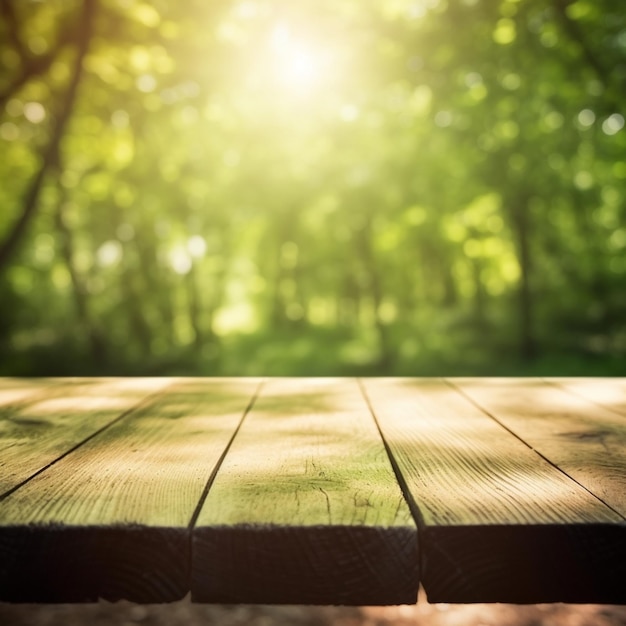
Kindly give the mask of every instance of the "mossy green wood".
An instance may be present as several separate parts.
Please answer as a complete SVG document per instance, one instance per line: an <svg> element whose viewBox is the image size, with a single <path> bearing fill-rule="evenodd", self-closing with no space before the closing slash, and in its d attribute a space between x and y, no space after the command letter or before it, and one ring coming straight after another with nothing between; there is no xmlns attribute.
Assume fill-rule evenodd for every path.
<svg viewBox="0 0 626 626"><path fill-rule="evenodd" d="M625 518L626 512L626 419L610 410L539 379L485 378L450 379L454 385L486 411L491 414L535 450ZM619 380L615 386L619 388Z"/></svg>
<svg viewBox="0 0 626 626"><path fill-rule="evenodd" d="M0 392L0 398L10 399L0 410L0 497L16 487L126 412L130 410L152 393L156 392L167 384L167 379L134 378L130 379L98 379L76 378L49 380L4 380Z"/></svg>
<svg viewBox="0 0 626 626"><path fill-rule="evenodd" d="M626 378L582 378L561 377L557 378L545 378L544 380L556 385L573 394L588 400L620 415L626 417Z"/></svg>
<svg viewBox="0 0 626 626"><path fill-rule="evenodd" d="M443 381L424 379L366 379L362 383L412 502L412 506L420 521L420 542L422 558L422 583L431 602L530 602L555 601L588 602L626 602L626 552L623 519L535 452ZM533 399L517 389L510 397L531 407Z"/></svg>
<svg viewBox="0 0 626 626"><path fill-rule="evenodd" d="M208 493L193 532L192 598L197 601L328 604L383 604L416 602L418 583L417 529L392 469L379 434L355 379L271 379L265 384L251 412L247 416Z"/></svg>
<svg viewBox="0 0 626 626"><path fill-rule="evenodd" d="M15 601L92 601L99 597L147 602L171 601L184 596L188 590L189 548L189 526L208 479L233 435L258 385L254 379L189 379L179 381L139 410L127 415L7 497L0 505L0 599Z"/></svg>

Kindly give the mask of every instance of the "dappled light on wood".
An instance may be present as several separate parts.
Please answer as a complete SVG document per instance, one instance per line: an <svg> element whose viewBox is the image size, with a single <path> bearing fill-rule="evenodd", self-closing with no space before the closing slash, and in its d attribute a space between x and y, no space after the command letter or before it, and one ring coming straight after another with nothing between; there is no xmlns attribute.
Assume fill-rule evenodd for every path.
<svg viewBox="0 0 626 626"><path fill-rule="evenodd" d="M610 506L619 514L626 518L626 492L624 488L626 436L624 429L624 416L555 386L538 380L476 379L455 379L452 383L487 411L495 415L500 422L515 433L541 454L557 462L558 466L570 476L586 486L601 500ZM619 383L614 387L619 390Z"/></svg>
<svg viewBox="0 0 626 626"><path fill-rule="evenodd" d="M337 379L267 379L219 471L198 516L193 546L192 598L214 602L329 603L361 604L370 601L383 604L415 601L418 580L417 529L395 477L378 432L355 380Z"/></svg>
<svg viewBox="0 0 626 626"><path fill-rule="evenodd" d="M233 524L253 522L286 525L293 523L304 525L332 524L397 526L412 525L410 515L395 480L377 431L355 381L340 379L270 379L264 384L262 396L256 402L234 444L211 491L199 520L200 524Z"/></svg>
<svg viewBox="0 0 626 626"><path fill-rule="evenodd" d="M169 381L165 379L137 379L124 380L106 379L70 379L56 385L46 381L34 385L34 393L24 397L14 404L0 409L0 450L5 468L0 477L0 495L15 488L71 447L79 445L110 424L150 395L166 387Z"/></svg>
<svg viewBox="0 0 626 626"><path fill-rule="evenodd" d="M183 379L168 390L164 398L158 396L135 411L131 418L112 425L98 437L58 463L58 471L64 472L68 478L61 488L50 474L41 474L13 495L13 506L2 516L5 523L28 517L31 523L59 523L89 526L102 524L141 523L151 526L173 525L184 528L190 521L212 467L210 460L212 454L214 465L231 437L258 383L254 380L214 382L210 385ZM94 417L94 408L76 406L68 421L83 429L81 417ZM132 408L138 402L136 397L127 407ZM93 485L101 482L101 487L94 490ZM188 501L186 506L176 505Z"/></svg>
<svg viewBox="0 0 626 626"><path fill-rule="evenodd" d="M622 439L626 424L620 415L565 390L551 382L536 379L282 378L188 378L115 380L82 378L47 380L0 411L0 448L5 481L0 487L0 600L72 602L127 598L138 602L176 601L190 592L194 602L383 605L414 602L420 581L432 602L624 602L624 515L618 500L626 469L612 447ZM24 389L25 381L0 379L0 389ZM518 421L521 400L530 419ZM545 428L550 414L558 428ZM38 406L57 407L41 413Z"/></svg>
<svg viewBox="0 0 626 626"><path fill-rule="evenodd" d="M586 492L535 454L526 444L506 434L500 426L443 382L437 381L413 382L407 379L379 379L363 383L388 442L410 487L415 486L415 501L426 524L465 525L485 524L489 525L516 524L524 515L538 524L558 523L564 519L581 523L615 521L620 518L609 511ZM526 388L521 380L517 383L535 398L531 386ZM538 501L537 494L545 496Z"/></svg>
<svg viewBox="0 0 626 626"><path fill-rule="evenodd" d="M605 599L619 595L618 586L612 582L622 568L620 556L609 557L612 564L597 565L598 554L610 554L624 520L623 512L606 506L607 486L618 500L623 492L626 473L620 452L607 460L601 456L580 455L577 442L564 442L549 420L577 423L570 396L560 407L558 398L567 395L544 381L521 379L479 379L417 380L388 378L363 380L363 386L387 443L404 480L419 522L424 549L422 583L431 601L472 602L482 600L517 602L589 599L596 593L606 593ZM586 421L601 430L616 416L596 410ZM575 572L576 583L561 578L561 569L566 567ZM590 404L579 400L575 406L580 415L589 413ZM590 551L587 557L575 554L576 545L583 545ZM519 421L510 421L509 414L513 405L520 413ZM558 394L548 409L541 404L554 393ZM624 436L624 420L616 430L618 438ZM499 405L489 401L501 390ZM578 454L579 462L572 465L571 461Z"/></svg>
<svg viewBox="0 0 626 626"><path fill-rule="evenodd" d="M37 466L31 463L31 479L3 502L0 524L0 547L11 557L8 571L0 570L0 599L64 601L95 601L99 596L113 600L123 597L142 602L179 600L188 592L189 540L188 529L209 477L237 427L259 383L258 379L198 381L189 379L162 382L154 378L152 387L161 392L136 398L116 421L108 414L97 436L85 438L74 452L56 460L53 471L36 472ZM66 446L95 416L84 410L74 410L65 424L60 419L54 444L64 437ZM20 443L36 460L39 448L50 448L49 436L35 446L22 436ZM31 532L38 527L43 531L33 541ZM65 553L63 559L58 558L59 550Z"/></svg>
<svg viewBox="0 0 626 626"><path fill-rule="evenodd" d="M614 379L602 378L553 378L546 379L578 397L585 398L606 408L619 414L626 415L626 385L622 385Z"/></svg>

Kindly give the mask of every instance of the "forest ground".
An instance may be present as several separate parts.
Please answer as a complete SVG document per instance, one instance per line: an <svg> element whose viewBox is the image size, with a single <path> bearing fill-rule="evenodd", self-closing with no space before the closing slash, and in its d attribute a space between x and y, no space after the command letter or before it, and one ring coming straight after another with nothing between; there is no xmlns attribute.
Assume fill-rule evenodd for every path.
<svg viewBox="0 0 626 626"><path fill-rule="evenodd" d="M447 604L429 604L421 594L417 605L382 607L335 607L236 605L231 606L194 604L187 599L167 605L139 605L127 602L110 603L102 601L94 604L78 605L13 605L0 603L0 623L6 626L196 626L379 626L626 626L626 606L606 605L576 605L560 603L533 605L491 604L457 605Z"/></svg>

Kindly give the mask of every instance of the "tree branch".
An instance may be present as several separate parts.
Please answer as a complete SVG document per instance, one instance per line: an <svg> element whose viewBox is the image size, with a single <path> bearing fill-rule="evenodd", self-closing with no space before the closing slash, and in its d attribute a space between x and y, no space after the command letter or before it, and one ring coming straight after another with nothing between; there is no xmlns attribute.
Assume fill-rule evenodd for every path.
<svg viewBox="0 0 626 626"><path fill-rule="evenodd" d="M67 193L60 182L62 167L60 163L57 168L58 172L57 184L59 192L56 209L55 223L60 244L61 255L65 262L73 288L72 292L76 309L78 326L84 334L88 344L90 355L94 363L103 364L106 354L106 342L101 329L91 312L89 300L89 294L84 278L78 270L75 259L74 237L71 229L67 222L65 214L65 206ZM93 170L100 169L96 166Z"/></svg>
<svg viewBox="0 0 626 626"><path fill-rule="evenodd" d="M25 192L22 204L22 212L0 246L0 272L8 265L37 209L39 196L48 171L58 160L59 148L74 106L78 89L83 73L83 62L89 47L92 37L95 12L98 0L84 0L82 12L77 27L77 49L70 81L61 104L50 139L43 153L41 165Z"/></svg>
<svg viewBox="0 0 626 626"><path fill-rule="evenodd" d="M19 24L15 12L14 7L11 0L0 0L0 8L5 19L8 25L8 35L23 64L25 63L27 56L24 45L19 35Z"/></svg>
<svg viewBox="0 0 626 626"><path fill-rule="evenodd" d="M57 58L62 50L76 39L76 42L79 46L82 34L79 30L73 38L72 29L66 26L60 30L59 36L55 45L47 54L39 56L28 56L25 52L21 55L22 67L22 71L14 77L4 89L0 90L0 109L2 109L7 101L23 86L32 79L46 72Z"/></svg>

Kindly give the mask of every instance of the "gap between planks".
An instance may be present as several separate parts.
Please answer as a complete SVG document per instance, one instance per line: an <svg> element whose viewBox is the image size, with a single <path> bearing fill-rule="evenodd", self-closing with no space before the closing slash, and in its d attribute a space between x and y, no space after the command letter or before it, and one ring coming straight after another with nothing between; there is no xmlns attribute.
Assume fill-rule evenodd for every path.
<svg viewBox="0 0 626 626"><path fill-rule="evenodd" d="M428 540L427 524L424 520L418 504L416 502L421 501L417 497L413 497L409 483L411 481L405 479L400 466L393 453L393 446L389 444L385 435L385 427L380 422L376 415L376 411L369 399L365 390L365 386L372 383L372 379L360 379L356 381L360 387L362 396L368 405L368 412L374 420L378 434L384 445L386 454L392 465L393 470L408 502L411 503L411 510L420 528L420 534L422 545ZM244 411L239 420L236 430L231 436L218 461L218 465L213 470L206 481L202 492L194 510L187 528L187 536L190 541L196 529L196 522L199 516L206 498L210 495L212 486L219 474L218 470L227 458L230 453L231 448L236 442L240 431L248 414L253 408L255 403L255 399L259 396L260 384L255 394ZM498 535L498 531L494 531L491 538L492 542L492 547L496 545L503 545L506 552L507 542L515 539L516 533L519 538L519 529L512 528L505 525L499 529L505 533ZM546 459L540 453L523 439L511 430L507 428L491 415L488 415L491 419L510 435L523 443L541 458ZM463 543L467 543L468 539L472 539L476 541L480 539L480 535L472 534L473 531L465 529L465 534L461 533L457 537L462 539ZM549 534L541 538L541 532L532 529L528 539L533 539L532 533L535 532L535 539L538 537L543 542L547 540L551 541L555 538ZM595 537L590 537L584 533L580 534L574 533L574 539L580 539L584 542L587 541L594 545ZM463 545L455 545L455 541L446 540L444 535L444 543L447 541L448 548L454 548L460 550L461 552L465 549ZM446 593L458 593L458 591L447 589L445 587L435 588L438 594L442 590ZM328 507L330 505L327 494L321 487L321 492L326 499ZM97 435L94 434L82 443L87 443ZM573 540L568 540L565 544L568 549ZM448 598L444 598L440 601L453 601L450 595ZM81 442L81 446L77 446L72 451L77 452L79 447L83 447ZM456 389L455 392L459 397L463 397ZM432 568L432 562L425 569L428 573L428 567ZM612 526L609 530L612 532L616 529ZM482 413L486 413L484 409L480 406ZM471 403L476 407L478 407L475 402ZM191 563L191 553L188 562ZM468 592L466 588L462 592L464 593ZM70 451L66 451L66 455L69 455ZM420 552L424 556L424 550ZM441 581L435 581L438 585ZM466 599L465 601L476 601ZM121 419L121 415L116 419ZM434 601L437 596L433 596ZM438 547L441 548L441 542Z"/></svg>
<svg viewBox="0 0 626 626"><path fill-rule="evenodd" d="M355 379L291 379L270 379L240 429L212 485L193 530L192 599L200 602L308 604L391 604L416 602L418 583L417 528L394 475L381 438Z"/></svg>
<svg viewBox="0 0 626 626"><path fill-rule="evenodd" d="M170 379L159 379L160 384L156 390L142 389L140 378L137 390L130 388L129 393L136 391L139 395L125 404L123 402L116 407L110 405L109 398L100 398L105 401L102 405L98 403L99 397L94 393L106 394L106 384L115 384L119 379L99 379L76 378L63 380L55 385L45 378L44 388L37 386L29 390L30 393L1 407L0 411L0 426L4 420L12 421L18 428L16 445L11 443L11 455L14 459L5 457L3 464L5 468L19 455L19 472L14 469L12 477L0 479L0 502L33 479L133 412L152 402L171 385ZM67 424L60 434L64 436L70 435L70 447L66 448L66 440L58 440L59 424L52 422L54 415L50 416L49 402L82 399L72 391L80 391L93 394L82 400L89 405L89 399L94 401L85 413L93 420L95 411L101 412L94 428L77 422L77 414L69 414L74 423ZM45 425L53 429L38 439L38 445L30 446L31 458L25 458L19 444L25 442L19 431L19 426L40 428ZM21 418L20 414L28 408L35 413L35 417ZM56 405L55 410L57 417L61 410L67 411L71 408L66 405L61 409Z"/></svg>
<svg viewBox="0 0 626 626"><path fill-rule="evenodd" d="M579 394L573 394L559 385L554 385L541 379L489 378L459 378L445 380L470 402L536 453L626 521L626 461L623 452L626 447L626 424L621 416L611 409ZM528 398L527 403L520 400L525 394Z"/></svg>
<svg viewBox="0 0 626 626"><path fill-rule="evenodd" d="M538 454L523 441L442 380L428 379L363 379L363 385L387 446L401 475L419 524L422 561L422 582L431 601L454 602L501 601L518 602L562 601L583 602L623 602L626 598L619 581L626 575L623 518ZM467 379L468 384L480 379Z"/></svg>
<svg viewBox="0 0 626 626"><path fill-rule="evenodd" d="M0 513L0 598L13 601L92 601L100 597L112 600L124 598L142 602L174 601L188 592L190 522L213 466L231 437L257 385L248 379L176 379L165 393L133 411L131 420L120 419L28 482L4 500Z"/></svg>

